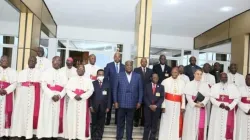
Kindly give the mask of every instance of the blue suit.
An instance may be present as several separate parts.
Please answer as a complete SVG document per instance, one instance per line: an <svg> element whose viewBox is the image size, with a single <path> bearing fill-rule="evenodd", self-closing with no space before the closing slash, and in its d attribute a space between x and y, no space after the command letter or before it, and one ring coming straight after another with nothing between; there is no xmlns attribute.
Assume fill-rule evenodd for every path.
<svg viewBox="0 0 250 140"><path fill-rule="evenodd" d="M119 104L118 113L118 117L117 122L118 120L117 127L117 140L122 140L124 131L125 119L126 121L126 134L127 140L132 140L133 124L133 119L136 106L137 103L142 103L143 93L143 87L140 75L134 72L131 72L131 79L129 83L127 76L125 72L120 72L117 76L116 80L114 81L113 94L113 100Z"/></svg>
<svg viewBox="0 0 250 140"><path fill-rule="evenodd" d="M125 66L121 63L120 62L119 68L119 72L116 71L115 62L111 62L109 63L108 63L104 69L104 75L105 79L107 79L108 80L110 84L111 92L112 99L111 104L113 103L113 92L114 82L117 74L121 72L124 72L125 70ZM111 119L112 105L111 106L110 110L107 114L107 118L106 123L109 124ZM115 124L116 122L116 114L115 116ZM118 112L114 113L117 114L117 113Z"/></svg>

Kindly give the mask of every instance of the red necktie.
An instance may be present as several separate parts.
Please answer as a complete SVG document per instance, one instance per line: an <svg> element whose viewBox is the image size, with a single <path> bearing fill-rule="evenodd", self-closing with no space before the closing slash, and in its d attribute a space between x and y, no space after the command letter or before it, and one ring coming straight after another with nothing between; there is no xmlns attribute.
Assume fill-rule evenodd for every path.
<svg viewBox="0 0 250 140"><path fill-rule="evenodd" d="M155 94L156 88L156 84L153 84L152 90L153 92L153 94Z"/></svg>
<svg viewBox="0 0 250 140"><path fill-rule="evenodd" d="M99 82L99 85L101 89L102 83L103 82Z"/></svg>

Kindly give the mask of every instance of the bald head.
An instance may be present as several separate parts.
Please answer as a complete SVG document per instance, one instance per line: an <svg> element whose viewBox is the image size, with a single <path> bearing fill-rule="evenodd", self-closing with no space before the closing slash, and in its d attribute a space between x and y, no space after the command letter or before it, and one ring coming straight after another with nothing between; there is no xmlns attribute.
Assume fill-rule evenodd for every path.
<svg viewBox="0 0 250 140"><path fill-rule="evenodd" d="M96 56L94 54L90 54L92 55L89 55L89 62L91 65L95 65L96 61Z"/></svg>
<svg viewBox="0 0 250 140"><path fill-rule="evenodd" d="M131 61L126 61L125 64L125 70L127 73L131 73L133 69L133 62Z"/></svg>
<svg viewBox="0 0 250 140"><path fill-rule="evenodd" d="M192 66L196 65L196 58L193 56L191 56L189 60L191 66L192 64Z"/></svg>
<svg viewBox="0 0 250 140"><path fill-rule="evenodd" d="M37 53L38 57L43 57L44 55L44 49L42 47L38 47Z"/></svg>
<svg viewBox="0 0 250 140"><path fill-rule="evenodd" d="M8 67L9 63L9 61L8 56L4 55L1 57L1 67L5 69L6 68Z"/></svg>
<svg viewBox="0 0 250 140"><path fill-rule="evenodd" d="M147 59L146 58L142 58L141 61L141 65L142 67L146 67L147 65Z"/></svg>
<svg viewBox="0 0 250 140"><path fill-rule="evenodd" d="M28 64L29 68L33 69L33 67L34 69L37 62L37 60L35 56L31 56L28 61Z"/></svg>
<svg viewBox="0 0 250 140"><path fill-rule="evenodd" d="M226 82L227 84L228 79L227 74L223 72L223 73L220 74L220 76L221 82L225 84Z"/></svg>
<svg viewBox="0 0 250 140"><path fill-rule="evenodd" d="M211 69L211 67L209 63L205 63L203 66L203 69L204 73L209 73Z"/></svg>
<svg viewBox="0 0 250 140"><path fill-rule="evenodd" d="M221 71L221 68L220 63L216 62L215 64L214 62L214 71Z"/></svg>
<svg viewBox="0 0 250 140"><path fill-rule="evenodd" d="M83 76L85 72L85 66L81 64L79 65L78 65L77 69L77 73L79 76Z"/></svg>
<svg viewBox="0 0 250 140"><path fill-rule="evenodd" d="M237 72L237 64L233 63L231 63L229 69L229 70L232 74L236 74Z"/></svg>
<svg viewBox="0 0 250 140"><path fill-rule="evenodd" d="M177 79L178 75L179 75L179 71L178 67L173 67L175 68L172 68L171 74L173 79Z"/></svg>
<svg viewBox="0 0 250 140"><path fill-rule="evenodd" d="M55 56L54 58L53 56L52 62L53 68L58 69L61 67L61 58L59 56Z"/></svg>
<svg viewBox="0 0 250 140"><path fill-rule="evenodd" d="M121 54L118 52L117 51L114 55L114 61L117 63L119 63L121 59Z"/></svg>

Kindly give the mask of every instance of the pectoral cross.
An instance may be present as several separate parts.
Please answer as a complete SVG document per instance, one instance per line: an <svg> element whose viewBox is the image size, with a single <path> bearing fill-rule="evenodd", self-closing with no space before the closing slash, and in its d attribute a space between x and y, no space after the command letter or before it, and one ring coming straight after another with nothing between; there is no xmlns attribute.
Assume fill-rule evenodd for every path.
<svg viewBox="0 0 250 140"><path fill-rule="evenodd" d="M223 102L225 98L224 96L221 97L222 99Z"/></svg>

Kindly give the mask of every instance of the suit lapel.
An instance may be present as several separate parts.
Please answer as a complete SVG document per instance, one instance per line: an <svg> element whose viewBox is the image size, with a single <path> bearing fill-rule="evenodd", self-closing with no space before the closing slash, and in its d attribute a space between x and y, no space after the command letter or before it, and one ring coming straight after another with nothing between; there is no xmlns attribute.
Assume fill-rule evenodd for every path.
<svg viewBox="0 0 250 140"><path fill-rule="evenodd" d="M129 82L127 76L125 72L123 72L123 76L127 84L129 84Z"/></svg>

